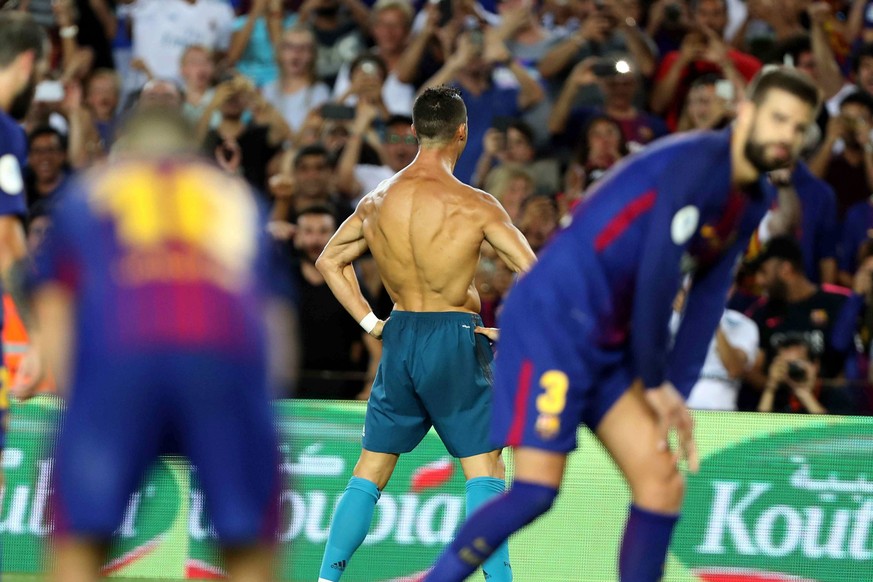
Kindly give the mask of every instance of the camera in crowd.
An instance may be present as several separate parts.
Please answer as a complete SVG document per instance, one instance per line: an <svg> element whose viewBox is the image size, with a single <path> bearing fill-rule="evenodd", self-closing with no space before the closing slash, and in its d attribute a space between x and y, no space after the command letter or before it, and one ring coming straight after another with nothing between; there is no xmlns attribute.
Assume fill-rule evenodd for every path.
<svg viewBox="0 0 873 582"><path fill-rule="evenodd" d="M799 362L795 361L788 362L787 370L787 374L789 378L793 381L798 382L805 382L808 377L806 370Z"/></svg>
<svg viewBox="0 0 873 582"><path fill-rule="evenodd" d="M626 59L606 58L601 58L592 67L592 71L595 76L599 78L607 78L630 73L632 69L630 63Z"/></svg>
<svg viewBox="0 0 873 582"><path fill-rule="evenodd" d="M799 383L806 382L808 378L807 366L803 365L807 362L813 362L819 359L820 355L820 350L816 349L809 337L805 333L797 332L788 332L775 340L774 346L777 354L789 348L798 347L804 347L807 355L806 362L799 360L790 360L787 364L786 374L788 379L794 382Z"/></svg>

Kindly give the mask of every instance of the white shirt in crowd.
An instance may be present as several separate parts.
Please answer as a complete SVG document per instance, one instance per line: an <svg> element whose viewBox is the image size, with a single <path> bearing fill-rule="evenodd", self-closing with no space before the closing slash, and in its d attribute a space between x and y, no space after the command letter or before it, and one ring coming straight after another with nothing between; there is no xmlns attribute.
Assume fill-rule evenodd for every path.
<svg viewBox="0 0 873 582"><path fill-rule="evenodd" d="M231 6L225 0L198 0L192 4L184 0L136 0L131 9L133 36L133 57L142 59L156 78L179 79L180 60L185 48L192 45L202 45L211 50L226 51L229 45L235 15Z"/></svg>
<svg viewBox="0 0 873 582"><path fill-rule="evenodd" d="M300 130L309 112L327 102L330 97L330 91L327 85L321 82L316 83L293 93L283 93L281 87L280 80L267 83L261 90L263 97L280 112L285 120L295 133Z"/></svg>
<svg viewBox="0 0 873 582"><path fill-rule="evenodd" d="M378 187L380 183L394 176L395 172L387 165L357 164L354 169L355 178L361 186L361 191L357 197L351 201L352 206L356 207L363 197Z"/></svg>
<svg viewBox="0 0 873 582"><path fill-rule="evenodd" d="M390 114L411 116L413 103L415 98L415 90L412 85L400 82L392 71L386 78L382 88L382 99ZM341 68L334 83L333 98L335 99L342 95L348 88L350 84L350 64L346 63ZM357 102L356 96L352 95L345 100L344 104L348 106L355 106Z"/></svg>
<svg viewBox="0 0 873 582"><path fill-rule="evenodd" d="M708 352L698 380L692 389L687 401L688 408L699 409L733 411L737 410L737 398L742 380L730 377L718 354L715 336L709 344ZM743 351L746 356L746 370L750 369L757 356L759 345L759 331L754 321L737 311L726 309L720 321L719 326L730 345ZM674 333L678 330L679 316L675 313L671 323L671 329Z"/></svg>

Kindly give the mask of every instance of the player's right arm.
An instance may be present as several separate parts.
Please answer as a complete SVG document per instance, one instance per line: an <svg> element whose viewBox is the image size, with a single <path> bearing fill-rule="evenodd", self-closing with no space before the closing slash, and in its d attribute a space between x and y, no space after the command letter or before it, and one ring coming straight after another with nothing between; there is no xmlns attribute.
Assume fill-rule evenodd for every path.
<svg viewBox="0 0 873 582"><path fill-rule="evenodd" d="M354 214L344 222L330 240L316 262L316 267L324 277L326 282L336 298L356 321L363 324L363 320L371 314L372 310L361 290L352 262L365 253L368 247L364 234L364 222L361 209L367 202L363 201ZM369 333L377 338L381 337L383 322L378 320Z"/></svg>
<svg viewBox="0 0 873 582"><path fill-rule="evenodd" d="M500 259L515 273L524 273L530 270L537 259L524 235L514 226L507 212L493 196L484 193L483 198L483 210L485 218L483 229L485 239L495 250Z"/></svg>
<svg viewBox="0 0 873 582"><path fill-rule="evenodd" d="M683 226L682 216L677 217L676 209L682 206L678 193L674 198L660 194L654 202L647 235L643 241L638 270L631 322L631 348L637 376L643 381L646 400L656 414L658 421L657 449L663 451L668 450L668 435L671 428L676 428L681 455L688 460L690 467L695 473L700 463L693 435L693 422L682 394L668 378L669 326L673 301L679 289L681 278L681 258L687 243L697 225L697 217ZM709 332L711 337L714 327Z"/></svg>

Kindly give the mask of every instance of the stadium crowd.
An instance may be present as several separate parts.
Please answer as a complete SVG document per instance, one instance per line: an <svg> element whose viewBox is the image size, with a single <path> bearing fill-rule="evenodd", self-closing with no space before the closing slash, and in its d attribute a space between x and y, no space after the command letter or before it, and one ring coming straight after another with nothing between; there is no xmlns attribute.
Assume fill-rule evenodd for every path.
<svg viewBox="0 0 873 582"><path fill-rule="evenodd" d="M469 140L455 171L457 178L490 192L499 200L537 253L612 165L672 133L728 127L747 82L768 62L791 65L813 78L826 103L807 139L805 161L770 176L779 196L751 243L690 404L695 408L873 415L873 197L873 2L773 0L451 0L145 0L0 0L3 10L28 10L48 29L52 42L50 65L37 86L34 103L22 122L29 137L27 179L29 244L34 252L50 224L50 210L69 179L110 155L115 128L130 111L152 105L178 108L195 124L204 152L227 172L244 176L271 207L269 230L296 281L301 374L285 397L366 399L382 349L339 305L313 263L335 230L365 193L412 161L418 149L410 118L413 100L422 89L447 83L459 89L468 109ZM484 247L475 284L483 300L482 319L492 327L513 276L492 250ZM357 273L378 317L387 318L392 307L373 260L361 260Z"/></svg>

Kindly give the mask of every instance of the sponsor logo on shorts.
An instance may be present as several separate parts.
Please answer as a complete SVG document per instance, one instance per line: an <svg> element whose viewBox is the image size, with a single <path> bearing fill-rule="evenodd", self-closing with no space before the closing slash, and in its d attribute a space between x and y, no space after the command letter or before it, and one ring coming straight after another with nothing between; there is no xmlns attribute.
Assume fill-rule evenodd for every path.
<svg viewBox="0 0 873 582"><path fill-rule="evenodd" d="M537 417L535 428L536 431L543 440L551 440L556 436L560 429L560 419L557 415L541 414Z"/></svg>

